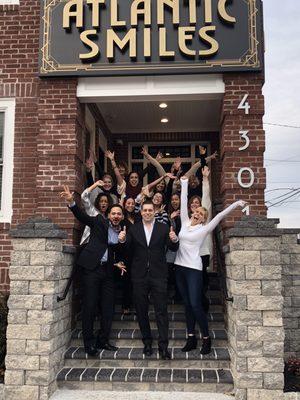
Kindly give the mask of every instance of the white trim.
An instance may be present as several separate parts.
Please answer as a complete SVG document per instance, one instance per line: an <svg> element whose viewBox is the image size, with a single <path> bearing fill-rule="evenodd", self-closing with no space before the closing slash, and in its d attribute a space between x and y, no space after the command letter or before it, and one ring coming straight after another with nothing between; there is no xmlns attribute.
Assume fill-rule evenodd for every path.
<svg viewBox="0 0 300 400"><path fill-rule="evenodd" d="M77 96L82 103L118 102L151 101L163 99L164 101L169 100L217 99L221 98L225 92L225 85L223 81L223 76L218 74L204 75L190 74L192 75L174 75L152 76L114 77L80 78L78 82L77 91Z"/></svg>
<svg viewBox="0 0 300 400"><path fill-rule="evenodd" d="M0 5L19 5L19 0L0 0Z"/></svg>
<svg viewBox="0 0 300 400"><path fill-rule="evenodd" d="M13 177L14 161L14 144L15 122L15 99L9 98L0 99L0 112L4 112L4 129L3 152L3 165L2 188L0 188L2 192L0 208L0 223L11 223L12 215L13 212L12 207Z"/></svg>

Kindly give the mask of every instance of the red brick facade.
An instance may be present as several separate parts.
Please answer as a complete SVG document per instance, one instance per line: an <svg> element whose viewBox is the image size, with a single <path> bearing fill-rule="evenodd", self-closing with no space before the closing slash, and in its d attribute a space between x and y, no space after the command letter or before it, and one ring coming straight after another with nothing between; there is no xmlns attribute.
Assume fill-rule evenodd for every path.
<svg viewBox="0 0 300 400"><path fill-rule="evenodd" d="M39 79L38 73L39 32L40 22L40 0L20 0L20 6L0 6L0 98L16 98L13 197L13 226L23 222L33 215L47 216L69 232L69 242L76 239L76 228L74 231L74 220L58 195L61 186L67 183L78 192L82 191L84 169L85 143L84 108L79 103L76 97L77 79L69 78ZM222 197L224 205L239 197L250 201L253 213L263 215L267 212L264 203L265 171L263 167L264 133L262 126L262 118L264 111L264 103L262 93L263 77L256 74L232 74L224 76L226 87L221 123L222 129L220 136L208 134L195 135L187 134L167 134L162 140L211 140L213 150L220 150L221 160L213 165L213 198ZM0 224L0 291L9 291L9 279L8 274L10 249L9 224ZM235 180L240 167L251 167L255 175L255 183L251 189L241 189ZM237 149L244 144L240 139L239 132L242 128L249 130L250 146L246 151L241 152ZM245 115L244 110L237 110L238 105L245 93L249 93L250 115ZM156 133L142 136L143 141L160 140ZM113 143L118 159L128 152ZM234 217L227 220L227 225L233 223ZM126 148L128 138L122 136Z"/></svg>

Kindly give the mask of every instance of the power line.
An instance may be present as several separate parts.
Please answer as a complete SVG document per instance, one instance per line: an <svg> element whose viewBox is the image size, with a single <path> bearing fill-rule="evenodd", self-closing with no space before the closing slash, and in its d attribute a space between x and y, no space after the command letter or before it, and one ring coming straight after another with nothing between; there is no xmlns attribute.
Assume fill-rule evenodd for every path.
<svg viewBox="0 0 300 400"><path fill-rule="evenodd" d="M275 200L285 197L290 194L292 193L290 192L296 192L296 191L300 192L300 188L296 189L289 189L289 192L287 193L285 193L282 195L272 198L271 199L266 201L268 203L270 203Z"/></svg>
<svg viewBox="0 0 300 400"><path fill-rule="evenodd" d="M275 126L287 128L300 129L300 126L290 125L283 124L269 123L263 123L263 125L266 125Z"/></svg>
<svg viewBox="0 0 300 400"><path fill-rule="evenodd" d="M273 206L281 205L287 201L285 200L287 200L294 197L298 195L300 195L300 188L299 190L293 193L294 194L288 194L290 195L286 197L286 198L279 201L270 205L269 207L268 205L268 208L275 207Z"/></svg>
<svg viewBox="0 0 300 400"><path fill-rule="evenodd" d="M296 190L300 189L300 188L295 188L287 187L289 188L283 187L285 188L278 188L269 190L265 190L265 193L273 192L275 191L290 190Z"/></svg>

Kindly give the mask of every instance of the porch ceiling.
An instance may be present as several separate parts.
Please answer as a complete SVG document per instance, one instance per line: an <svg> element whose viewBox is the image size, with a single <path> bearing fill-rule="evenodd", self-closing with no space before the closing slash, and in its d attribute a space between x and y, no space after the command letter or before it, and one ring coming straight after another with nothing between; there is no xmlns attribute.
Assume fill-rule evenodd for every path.
<svg viewBox="0 0 300 400"><path fill-rule="evenodd" d="M162 132L214 132L219 130L221 103L221 99L201 99L195 100L165 101L169 106L165 109L159 108L159 104L163 101L117 102L102 102L97 105L108 127L113 134L125 133ZM168 123L161 123L161 118L168 118Z"/></svg>

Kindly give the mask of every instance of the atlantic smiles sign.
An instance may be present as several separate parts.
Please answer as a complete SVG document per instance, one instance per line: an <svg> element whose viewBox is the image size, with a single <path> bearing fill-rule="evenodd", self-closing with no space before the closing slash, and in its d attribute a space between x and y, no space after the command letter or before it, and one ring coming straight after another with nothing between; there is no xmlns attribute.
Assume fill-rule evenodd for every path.
<svg viewBox="0 0 300 400"><path fill-rule="evenodd" d="M261 0L42 0L40 63L40 75L49 76L61 76L65 75L82 76L156 74L247 71L261 71L263 67L263 44L262 9Z"/></svg>

